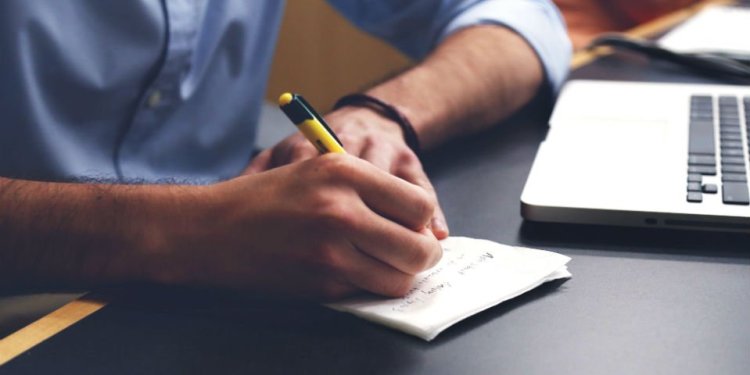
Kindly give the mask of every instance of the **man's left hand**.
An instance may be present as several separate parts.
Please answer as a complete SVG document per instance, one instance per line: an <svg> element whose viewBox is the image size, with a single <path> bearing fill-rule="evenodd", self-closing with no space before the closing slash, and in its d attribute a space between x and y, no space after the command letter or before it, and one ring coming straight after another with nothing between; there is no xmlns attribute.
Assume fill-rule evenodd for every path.
<svg viewBox="0 0 750 375"><path fill-rule="evenodd" d="M435 201L436 209L430 224L433 232L438 239L444 239L449 235L445 218L438 202L436 193L418 158L405 142L400 126L368 109L355 107L344 107L326 116L326 121L340 139L348 153L359 157L392 174L427 190ZM318 151L299 133L295 133L282 141L272 148L265 150L256 156L243 174L257 173L277 167L318 156Z"/></svg>

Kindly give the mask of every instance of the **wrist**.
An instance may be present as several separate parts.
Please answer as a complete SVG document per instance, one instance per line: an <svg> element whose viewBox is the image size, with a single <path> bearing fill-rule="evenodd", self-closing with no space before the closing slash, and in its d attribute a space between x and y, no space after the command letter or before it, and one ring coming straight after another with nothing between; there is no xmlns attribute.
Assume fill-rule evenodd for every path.
<svg viewBox="0 0 750 375"><path fill-rule="evenodd" d="M421 148L419 139L415 129L409 119L400 109L393 105L376 97L366 94L357 93L344 96L338 100L334 106L335 109L346 107L352 107L365 108L380 115L381 117L389 120L399 126L402 132L402 137L405 143L418 157L421 156Z"/></svg>
<svg viewBox="0 0 750 375"><path fill-rule="evenodd" d="M156 187L146 198L143 206L147 207L144 220L140 220L138 242L136 246L138 256L136 261L141 268L143 281L172 285L190 284L194 276L195 266L199 261L195 256L195 249L210 220L215 205L212 199L212 186L189 186L172 185Z"/></svg>
<svg viewBox="0 0 750 375"><path fill-rule="evenodd" d="M404 140L403 132L399 125L393 121L368 108L351 106L346 106L338 109L326 116L326 120L334 127L336 131L345 133L351 129L361 130L362 129L373 129L386 134L391 138L402 141Z"/></svg>

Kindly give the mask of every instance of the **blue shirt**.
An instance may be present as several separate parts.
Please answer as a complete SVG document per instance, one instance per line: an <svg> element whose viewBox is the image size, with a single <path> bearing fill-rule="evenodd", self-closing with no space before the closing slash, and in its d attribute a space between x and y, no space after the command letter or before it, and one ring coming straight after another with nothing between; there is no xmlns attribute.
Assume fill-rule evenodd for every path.
<svg viewBox="0 0 750 375"><path fill-rule="evenodd" d="M0 4L0 175L7 177L64 181L90 178L108 180L149 182L170 179L183 182L206 183L236 176L247 164L252 152L256 127L284 5L280 0L163 0L104 1L100 0L2 0ZM571 51L560 15L549 0L330 0L331 4L356 25L386 40L415 59L421 58L443 38L461 28L486 23L505 25L525 38L541 58L550 89L556 90L565 77Z"/></svg>

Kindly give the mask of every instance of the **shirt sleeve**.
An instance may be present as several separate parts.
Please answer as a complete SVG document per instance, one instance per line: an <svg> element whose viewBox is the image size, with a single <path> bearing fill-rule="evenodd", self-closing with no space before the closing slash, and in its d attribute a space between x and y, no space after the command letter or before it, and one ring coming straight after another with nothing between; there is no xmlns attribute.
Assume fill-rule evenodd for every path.
<svg viewBox="0 0 750 375"><path fill-rule="evenodd" d="M410 1L396 0L329 0L329 3L357 26L370 33L385 40L412 58L421 59L435 46L452 33L467 27L484 24L494 24L506 27L514 31L524 38L537 54L543 66L548 85L556 94L567 75L571 56L571 45L567 35L564 22L559 12L550 0L414 0Z"/></svg>

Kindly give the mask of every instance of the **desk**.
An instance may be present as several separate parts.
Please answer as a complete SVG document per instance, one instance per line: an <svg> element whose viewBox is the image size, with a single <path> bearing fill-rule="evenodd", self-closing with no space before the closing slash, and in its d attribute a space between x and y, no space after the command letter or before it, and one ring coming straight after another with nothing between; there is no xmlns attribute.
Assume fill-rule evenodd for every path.
<svg viewBox="0 0 750 375"><path fill-rule="evenodd" d="M519 197L537 148L546 133L546 112L533 105L494 131L458 142L429 156L425 164L439 194L453 233L506 243L547 249L571 256L571 281L549 284L456 325L430 343L310 304L245 299L207 292L149 290L120 296L93 314L6 364L0 372L12 374L65 373L262 373L498 374L746 374L750 366L750 241L747 235L546 224L523 222L519 214ZM574 72L573 78L614 78L628 80L707 81L627 54L604 57Z"/></svg>

